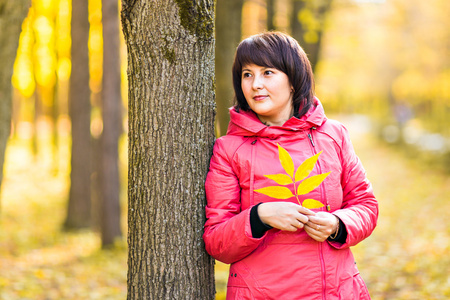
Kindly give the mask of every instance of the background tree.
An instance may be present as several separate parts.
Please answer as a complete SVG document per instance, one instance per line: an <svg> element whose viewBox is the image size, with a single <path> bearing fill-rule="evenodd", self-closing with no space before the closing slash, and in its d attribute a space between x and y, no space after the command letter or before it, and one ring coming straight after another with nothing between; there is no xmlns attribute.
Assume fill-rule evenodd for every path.
<svg viewBox="0 0 450 300"><path fill-rule="evenodd" d="M113 243L115 239L121 236L120 217L120 196L119 163L119 138L122 131L122 121L121 112L122 108L120 66L120 51L118 5L118 0L102 0L102 7L103 33L103 69L102 92L102 108L103 130L101 137L100 170L99 174L100 184L100 221L102 245L107 246Z"/></svg>
<svg viewBox="0 0 450 300"><path fill-rule="evenodd" d="M215 56L216 78L216 92L217 114L216 120L217 132L219 136L226 134L229 121L228 107L232 106L232 101L234 94L232 83L231 71L235 50L241 39L241 25L243 0L217 0L216 5L218 13L216 16L216 45Z"/></svg>
<svg viewBox="0 0 450 300"><path fill-rule="evenodd" d="M274 22L275 10L275 0L266 0L267 14L267 30L271 31L276 29L275 26Z"/></svg>
<svg viewBox="0 0 450 300"><path fill-rule="evenodd" d="M205 201L204 182L209 163L214 136L214 0L191 1L153 0L142 1L124 0L122 14L123 29L128 51L129 138L128 209L129 250L128 259L128 299L214 299L214 283L213 260L205 251L202 236L205 219L204 212Z"/></svg>
<svg viewBox="0 0 450 300"><path fill-rule="evenodd" d="M90 185L91 179L91 150L90 115L91 111L89 79L89 70L88 41L89 35L88 4L88 0L76 0L72 2L72 22L71 20L72 48L71 52L72 60L72 67L69 86L69 114L71 119L72 141L71 172L70 178L71 182L67 215L64 226L67 229L76 229L89 227L91 224L91 189Z"/></svg>
<svg viewBox="0 0 450 300"><path fill-rule="evenodd" d="M292 36L296 39L307 54L314 72L319 58L324 28L325 19L330 9L332 0L293 0L293 9L291 25L292 29Z"/></svg>
<svg viewBox="0 0 450 300"><path fill-rule="evenodd" d="M2 180L4 158L7 140L10 134L12 99L12 90L11 79L13 72L13 66L16 55L22 23L27 13L30 4L30 0L20 0L14 1L0 0L0 59L2 66L0 69L0 189Z"/></svg>

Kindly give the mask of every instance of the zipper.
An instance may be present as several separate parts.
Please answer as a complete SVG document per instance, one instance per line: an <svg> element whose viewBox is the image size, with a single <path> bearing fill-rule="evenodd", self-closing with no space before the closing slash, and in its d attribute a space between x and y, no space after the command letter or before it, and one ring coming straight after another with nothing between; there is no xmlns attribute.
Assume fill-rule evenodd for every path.
<svg viewBox="0 0 450 300"><path fill-rule="evenodd" d="M325 263L323 253L323 247L322 243L318 243L319 256L320 260L322 275L322 299L325 300L326 298L326 282ZM318 154L316 153L315 144L312 137L312 132L313 128L315 131L316 127L312 127L307 135L310 141L312 147L311 149L314 155ZM323 188L321 185L320 190L321 188L321 194L323 200L324 198L326 202L327 201L325 197ZM319 173L321 173L320 163L319 165L318 163ZM328 203L326 203L326 207L329 211L329 207Z"/></svg>
<svg viewBox="0 0 450 300"><path fill-rule="evenodd" d="M324 242L319 242L319 252L320 260L322 271L322 299L325 300L326 300L326 279L325 268L325 264L323 254L323 247L322 243Z"/></svg>
<svg viewBox="0 0 450 300"><path fill-rule="evenodd" d="M315 145L313 140L312 137L311 133L308 133L307 135L310 141L312 146L315 148Z"/></svg>
<svg viewBox="0 0 450 300"><path fill-rule="evenodd" d="M254 167L255 163L256 147L253 147L252 146L251 163L250 184L250 206L251 208L254 204ZM257 139L256 139L250 143L253 146L257 143Z"/></svg>
<svg viewBox="0 0 450 300"><path fill-rule="evenodd" d="M315 150L315 145L314 141L312 137L312 130L316 130L316 127L312 127L307 135L313 148L312 151L314 155L317 154ZM328 203L325 192L322 186L321 187L321 193L322 199L324 199L326 203L326 209L328 212L331 211L331 207ZM320 164L318 164L319 171L320 173L322 172L320 166Z"/></svg>

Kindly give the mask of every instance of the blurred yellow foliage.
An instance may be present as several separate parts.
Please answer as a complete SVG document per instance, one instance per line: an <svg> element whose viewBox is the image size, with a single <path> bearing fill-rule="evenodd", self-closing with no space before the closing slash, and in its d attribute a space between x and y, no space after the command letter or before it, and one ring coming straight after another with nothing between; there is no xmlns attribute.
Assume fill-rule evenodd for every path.
<svg viewBox="0 0 450 300"><path fill-rule="evenodd" d="M53 89L58 76L59 80L67 81L70 77L71 63L70 59L71 39L71 0L33 0L28 16L24 22L19 44L12 81L14 87L26 98L32 97L37 84L44 90ZM101 88L102 68L102 43L101 0L89 0L89 20L90 24L89 41L90 73L90 85L93 92L99 92ZM42 97L43 101L47 101L47 97Z"/></svg>
<svg viewBox="0 0 450 300"><path fill-rule="evenodd" d="M396 116L396 105L400 103L409 109L414 117L420 121L427 130L450 136L450 79L448 75L450 67L448 40L450 39L450 20L447 15L450 10L450 2L443 0L433 0L426 2L418 0L392 0L388 1L362 1L358 3L354 1L335 1L327 20L320 61L316 70L317 94L329 111L366 113L385 123L405 122Z"/></svg>
<svg viewBox="0 0 450 300"><path fill-rule="evenodd" d="M69 119L62 107L55 122L60 140L56 151L51 149L49 116L34 120L37 108L31 97L39 91L41 103L48 107L53 104L52 91L58 90L59 101L65 105L67 88L71 70L70 49L71 0L33 0L29 14L23 23L12 81L22 101L16 101L18 120L15 125L16 137L9 142L2 191L0 222L0 295L5 299L126 299L126 246L120 245L111 251L100 251L100 238L94 232L64 233L59 230L64 218L67 195L69 167ZM449 64L450 0L390 0L386 1L335 1L327 20L321 55L316 74L317 94L329 111L368 113L383 120L392 118L391 102L403 102L411 107L415 115L406 126L411 129L410 139L418 139L417 132L434 130L450 135L450 69ZM448 176L419 165L369 138L357 138L353 142L367 170L380 203L379 224L373 235L354 249L359 268L368 285L373 299L450 299L450 284L448 277L450 244L449 207L450 184ZM90 37L89 42L91 89L96 95L101 89L102 51L101 0L89 0ZM250 0L243 4L242 37L264 31L266 24L265 0ZM277 2L276 23L285 31L289 31L290 1L281 0ZM216 263L217 299L224 299L229 266ZM310 41L315 41L314 31L319 23L303 10L298 16L311 27ZM40 130L37 156L32 155L30 140ZM126 64L122 62L123 98L126 103ZM98 132L99 109L93 109L93 131ZM127 153L123 146L120 155L122 162L126 161ZM126 171L121 178L126 181Z"/></svg>

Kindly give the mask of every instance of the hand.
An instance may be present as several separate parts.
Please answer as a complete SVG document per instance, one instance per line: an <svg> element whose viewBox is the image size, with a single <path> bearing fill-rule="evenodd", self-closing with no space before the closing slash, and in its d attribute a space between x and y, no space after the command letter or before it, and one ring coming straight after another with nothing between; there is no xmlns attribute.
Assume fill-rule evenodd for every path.
<svg viewBox="0 0 450 300"><path fill-rule="evenodd" d="M328 237L336 232L339 221L338 217L330 213L326 212L317 212L314 216L310 216L308 221L305 225L304 229L310 237L317 241L321 242L325 241Z"/></svg>
<svg viewBox="0 0 450 300"><path fill-rule="evenodd" d="M308 222L310 216L314 216L316 214L314 212L301 206L294 203L288 202L268 202L262 204L258 206L258 214L262 222L273 227L281 230L290 231L295 231L304 227L304 224Z"/></svg>

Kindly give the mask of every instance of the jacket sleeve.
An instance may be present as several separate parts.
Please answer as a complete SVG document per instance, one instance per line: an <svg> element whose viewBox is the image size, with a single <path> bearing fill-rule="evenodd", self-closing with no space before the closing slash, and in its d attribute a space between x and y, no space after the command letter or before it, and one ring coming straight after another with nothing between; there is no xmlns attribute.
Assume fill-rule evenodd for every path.
<svg viewBox="0 0 450 300"><path fill-rule="evenodd" d="M348 132L346 128L342 126L342 135L341 158L342 166L341 183L343 190L343 202L341 208L332 213L339 217L345 225L347 232L347 238L345 244L329 241L332 246L339 249L346 248L357 244L369 236L376 226L378 215L378 203L373 193L372 187L366 176L365 171L359 159L356 155L350 140Z"/></svg>
<svg viewBox="0 0 450 300"><path fill-rule="evenodd" d="M251 207L241 212L240 189L239 181L232 167L231 162L224 148L224 140L218 139L215 144L205 184L207 202L206 209L206 216L207 220L205 224L203 237L207 252L216 259L228 264L242 259L251 253L262 241L264 237L258 238L253 238L250 223L250 215Z"/></svg>

